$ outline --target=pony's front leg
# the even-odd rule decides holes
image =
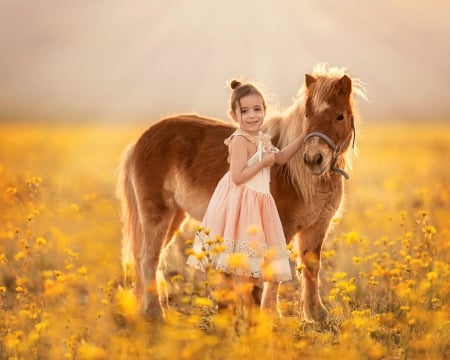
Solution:
[[[306,321],[322,321],[326,320],[328,316],[328,312],[321,300],[319,284],[319,274],[321,262],[320,258],[322,245],[325,234],[325,230],[319,230],[316,228],[312,228],[304,232],[300,238],[298,264],[302,270],[302,285],[303,291],[302,296],[304,317]]]

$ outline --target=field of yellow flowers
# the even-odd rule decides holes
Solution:
[[[136,312],[136,301],[124,283],[120,260],[120,232],[118,206],[114,193],[116,169],[121,151],[145,130],[145,125],[59,125],[0,124],[0,359],[386,359],[450,359],[450,320],[449,313],[450,277],[450,124],[395,124],[364,124],[359,141],[360,153],[347,184],[346,209],[342,217],[336,220],[324,247],[321,277],[323,301],[331,313],[327,324],[307,324],[302,320],[294,284],[285,284],[282,289],[281,307],[287,316],[274,320],[256,312],[252,316],[252,326],[241,328],[230,313],[216,313],[209,298],[192,296],[192,284],[179,274],[166,280],[174,292],[174,310],[169,311],[166,324],[153,324],[143,321]]]

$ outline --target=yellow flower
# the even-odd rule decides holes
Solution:
[[[13,187],[8,187],[6,190],[7,193],[10,194],[16,194],[17,192],[17,188]]]
[[[418,214],[424,218],[430,215],[430,212],[425,210],[420,210],[422,211],[418,211]]]
[[[87,270],[86,265],[85,267],[84,265],[80,267],[77,271],[80,275],[85,275],[87,274]]]
[[[377,343],[373,343],[368,349],[368,353],[369,359],[381,359],[385,358],[386,353],[386,349],[384,348],[382,344]]]
[[[266,264],[263,268],[264,272],[264,276],[268,281],[272,281],[276,273],[275,274],[275,270],[272,265]]]
[[[3,344],[4,344],[6,348],[11,350],[15,348],[19,345],[20,341],[20,339],[23,335],[23,332],[21,331],[14,331],[16,332],[7,334],[3,340]]]
[[[439,308],[441,306],[441,302],[439,298],[433,298],[431,301],[433,306],[436,308]]]
[[[198,297],[194,299],[194,305],[198,306],[202,306],[209,307],[213,305],[213,303],[211,299],[204,297]]]
[[[64,253],[67,255],[76,259],[79,257],[79,254],[76,252],[68,248],[66,248],[65,250],[64,248]]]
[[[116,295],[116,300],[119,311],[125,316],[128,317],[134,317],[137,315],[138,311],[138,305],[137,300],[133,293],[130,291],[125,289],[121,289]]]
[[[229,266],[233,268],[242,267],[244,266],[246,262],[245,260],[245,256],[244,254],[236,253],[234,254],[230,254],[228,261],[229,262]]]
[[[331,250],[327,251],[323,250],[321,254],[322,259],[326,259],[331,257],[335,255],[336,251],[335,250]]]
[[[347,295],[343,295],[342,297],[342,301],[348,304],[351,302],[351,298],[348,296]]]
[[[334,281],[345,279],[347,277],[347,273],[345,272],[336,272],[333,276],[333,280],[336,280]]]
[[[228,248],[224,245],[217,245],[210,251],[215,255],[217,255],[225,251]]]
[[[47,242],[46,241],[43,237],[37,237],[35,241],[35,244],[39,246],[43,246],[46,245]]]
[[[345,237],[345,242],[348,244],[352,244],[357,242],[359,240],[359,236],[357,232],[353,231],[348,232]]]
[[[206,254],[205,252],[197,252],[199,253],[194,253],[194,255],[196,258],[196,259],[200,261],[205,258]]]
[[[77,357],[84,360],[100,360],[107,359],[107,353],[101,348],[92,344],[84,343],[82,343],[77,352]]]
[[[49,322],[47,320],[43,320],[45,321],[40,322],[35,325],[35,330],[39,332],[48,328],[49,326]]]
[[[184,280],[182,275],[180,274],[176,274],[178,275],[174,275],[170,280],[171,283],[175,283],[179,281],[183,281]]]
[[[434,235],[438,232],[437,231],[435,227],[431,225],[426,225],[428,226],[424,226],[422,230],[425,235],[425,236],[427,239],[431,239],[433,235]]]
[[[20,310],[18,314],[19,316],[24,318],[33,319],[34,317],[34,316],[31,311],[22,309],[23,310]]]
[[[81,210],[79,206],[80,205],[78,205],[74,203],[70,204],[70,209],[74,212],[80,212]]]
[[[335,287],[331,289],[329,295],[329,296],[334,297],[338,294],[339,294],[340,290],[340,289]]]
[[[14,255],[16,256],[14,257],[16,261],[18,261],[24,259],[26,257],[26,253],[22,251],[20,251]]]
[[[251,235],[257,235],[261,230],[260,226],[256,225],[251,225],[247,227],[247,233]]]
[[[436,280],[438,278],[438,274],[436,272],[432,271],[433,272],[428,272],[427,275],[426,274],[428,280],[431,281]]]
[[[33,176],[35,177],[31,177],[33,178],[31,179],[33,183],[38,184],[36,183],[41,183],[42,181],[42,177],[38,176]]]
[[[44,295],[45,297],[54,298],[59,296],[65,293],[66,291],[66,287],[64,283],[59,281],[55,281],[50,279],[46,279],[44,282],[44,289],[45,287]]]

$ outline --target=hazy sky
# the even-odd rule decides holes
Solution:
[[[289,105],[303,81],[305,72],[310,72],[316,63],[323,62],[347,68],[349,73],[365,82],[370,103],[360,102],[361,115],[367,119],[450,119],[450,1],[438,0],[421,1],[415,0],[392,1],[330,0],[163,0],[159,1],[55,0],[0,0],[0,119],[65,120],[83,119],[109,121],[152,120],[163,115],[182,112],[195,112],[222,118],[226,118],[228,95],[226,81],[240,75],[259,82],[273,95],[275,102],[284,107]]]

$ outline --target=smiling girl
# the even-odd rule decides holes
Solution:
[[[229,154],[228,161],[230,165],[229,170],[219,182],[212,196],[202,222],[202,228],[208,231],[199,231],[194,242],[193,254],[188,257],[187,263],[202,271],[211,266],[211,258],[199,256],[206,249],[205,242],[217,235],[223,240],[224,250],[212,259],[212,267],[226,274],[232,274],[237,281],[265,282],[261,304],[263,308],[273,307],[276,288],[265,284],[290,280],[292,277],[289,262],[289,254],[286,247],[286,241],[275,202],[270,192],[270,167],[276,163],[284,164],[295,154],[302,144],[302,139],[298,138],[281,151],[272,145],[269,135],[261,131],[266,112],[266,104],[261,93],[254,85],[233,80],[230,85],[232,90],[230,101],[230,116],[240,127],[225,141]]]

